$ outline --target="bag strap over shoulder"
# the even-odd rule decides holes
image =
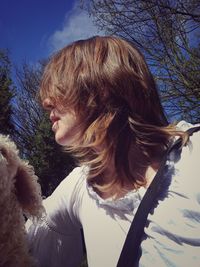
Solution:
[[[170,152],[175,149],[180,149],[182,144],[180,137],[171,147],[169,147],[160,165],[160,167],[152,182],[146,192],[139,206],[131,225],[124,244],[120,257],[118,261],[117,267],[133,267],[137,263],[139,256],[139,250],[143,234],[144,234],[144,229],[147,219],[148,215],[152,208],[159,193],[162,188],[162,182],[164,181],[164,177],[163,173],[166,166],[166,161]],[[200,130],[200,126],[194,127],[187,130],[188,134],[191,135],[195,132]]]

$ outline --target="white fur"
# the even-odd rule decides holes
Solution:
[[[0,267],[27,267],[34,266],[33,260],[29,254],[25,230],[25,218],[23,214],[26,214],[27,217],[31,216],[37,219],[41,217],[44,210],[42,206],[41,188],[37,181],[38,179],[34,172],[33,167],[19,157],[19,153],[14,142],[12,142],[8,136],[0,135]]]

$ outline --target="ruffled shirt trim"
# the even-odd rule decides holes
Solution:
[[[143,187],[141,187],[137,190],[134,190],[130,191],[122,197],[117,199],[114,199],[113,197],[105,199],[101,198],[94,190],[92,186],[90,186],[86,181],[86,187],[90,196],[94,199],[95,199],[98,205],[105,208],[108,207],[114,208],[115,209],[122,210],[127,212],[131,212],[138,207],[146,191],[147,190]]]

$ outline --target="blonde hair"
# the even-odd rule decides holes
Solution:
[[[179,135],[184,139],[185,135],[181,132],[176,130],[175,125],[169,125],[162,108],[159,97],[153,77],[149,70],[144,58],[137,48],[127,41],[116,37],[110,36],[102,37],[96,36],[89,39],[77,41],[67,46],[53,56],[45,69],[42,79],[40,91],[41,100],[48,98],[57,106],[64,110],[73,109],[84,122],[84,127],[77,146],[68,148],[77,156],[82,164],[88,164],[90,167],[89,180],[98,190],[103,191],[109,190],[113,185],[121,187],[128,182],[135,188],[145,183],[142,173],[147,166],[161,157],[168,145],[171,136]],[[110,162],[113,158],[116,171],[118,175],[106,186],[101,186],[99,181],[102,174]]]

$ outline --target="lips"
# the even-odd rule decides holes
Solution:
[[[59,122],[60,118],[54,114],[54,112],[51,112],[50,117],[50,119],[52,123],[52,130],[55,131],[56,130],[58,126],[58,120]]]
[[[58,127],[58,120],[57,120],[53,123],[52,128],[53,129],[51,130],[56,131]]]

